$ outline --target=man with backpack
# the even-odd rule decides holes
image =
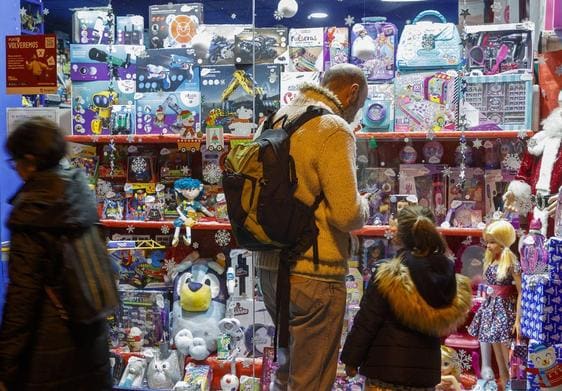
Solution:
[[[278,353],[281,366],[277,372],[272,390],[331,390],[335,379],[339,347],[345,310],[346,296],[345,279],[350,251],[350,231],[361,228],[368,219],[368,204],[357,192],[356,171],[356,149],[355,138],[349,125],[353,120],[367,97],[367,82],[361,70],[350,64],[342,64],[333,67],[326,72],[320,86],[305,84],[300,89],[300,93],[291,104],[280,109],[271,122],[274,128],[281,127],[284,119],[289,123],[296,120],[312,107],[322,109],[322,114],[309,119],[290,136],[290,153],[298,182],[294,196],[308,206],[319,204],[314,212],[314,220],[318,233],[315,244],[302,253],[297,255],[290,265],[290,304],[288,309],[290,342],[288,351],[280,347]],[[256,265],[266,307],[274,320],[278,314],[276,289],[280,262],[278,251],[256,252]]]

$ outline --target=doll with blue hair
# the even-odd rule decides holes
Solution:
[[[187,246],[191,245],[191,227],[196,224],[198,217],[198,213],[202,213],[208,216],[212,216],[211,212],[201,204],[200,200],[204,193],[204,189],[201,181],[191,178],[182,178],[174,182],[174,190],[176,195],[177,205],[177,211],[179,216],[174,222],[175,230],[172,242],[172,246],[176,247],[179,243],[179,236],[182,227],[185,227],[185,234],[182,238],[184,242]]]

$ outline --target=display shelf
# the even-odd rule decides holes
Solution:
[[[68,135],[64,138],[70,142],[78,143],[99,144],[106,144],[112,141],[117,144],[133,144],[137,143],[156,144],[172,144],[180,142],[188,142],[193,140],[185,139],[182,138],[178,135]],[[236,140],[251,140],[251,136],[236,136],[225,134],[224,137],[225,142]],[[195,140],[198,142],[205,143],[206,139],[203,137]]]
[[[356,139],[374,139],[378,141],[391,140],[402,140],[407,138],[411,140],[428,140],[428,132],[367,132],[365,133],[356,133]],[[485,139],[507,138],[506,139],[519,137],[520,133],[519,131],[464,131],[465,138],[474,139],[478,138]],[[443,131],[434,133],[435,139],[443,140],[445,139],[458,140],[461,135],[461,131]],[[530,137],[535,133],[530,130],[526,132],[526,137]]]
[[[438,227],[439,232],[444,236],[450,236],[465,237],[467,236],[478,237],[482,236],[482,229],[472,228],[442,228]],[[369,226],[369,225],[357,230],[353,231],[353,234],[360,236],[384,236],[390,227],[386,225],[384,226]]]
[[[105,227],[112,228],[124,228],[126,229],[132,227],[142,229],[142,228],[151,229],[161,229],[164,225],[173,228],[173,221],[144,221],[122,220],[101,220],[101,222]],[[228,223],[213,221],[200,221],[192,227],[192,230],[230,230],[232,226]]]

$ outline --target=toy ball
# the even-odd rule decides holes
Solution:
[[[296,0],[280,0],[278,4],[277,11],[285,18],[290,18],[296,15],[296,14],[298,10],[298,4]]]
[[[231,374],[225,374],[221,379],[221,391],[234,391],[238,390],[239,385],[239,381],[237,377],[235,375]]]

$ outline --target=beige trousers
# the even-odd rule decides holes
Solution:
[[[279,351],[279,359],[281,366],[277,372],[271,390],[278,391],[284,390],[297,391],[331,391],[335,380],[340,343],[346,300],[346,290],[344,282],[327,282],[310,279],[298,276],[291,276],[291,294],[289,330],[291,337],[289,351]],[[275,320],[275,296],[277,280],[277,273],[258,268],[258,276],[266,307],[271,316]]]

